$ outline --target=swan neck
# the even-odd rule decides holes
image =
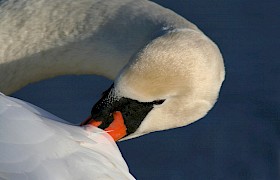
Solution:
[[[124,1],[108,0],[99,1],[95,0],[70,1],[64,2],[53,0],[25,0],[19,1],[9,0],[0,4],[0,50],[0,90],[7,95],[21,88],[30,83],[50,78],[61,75],[74,74],[92,74],[101,75],[113,79],[117,76],[120,71],[137,52],[162,33],[166,27],[179,28],[188,28],[197,29],[194,25],[183,18],[168,10],[148,1],[140,1],[128,0]],[[167,16],[162,16],[163,12]]]

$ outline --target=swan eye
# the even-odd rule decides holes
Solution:
[[[165,100],[166,99],[161,99],[163,100],[156,100],[152,102],[153,104],[158,105],[162,104]]]

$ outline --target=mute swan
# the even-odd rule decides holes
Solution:
[[[213,106],[217,99],[219,91],[225,75],[223,59],[218,47],[203,33],[195,25],[171,11],[152,2],[143,0],[82,0],[76,1],[58,0],[24,0],[20,1],[8,0],[1,3],[0,30],[0,91],[9,94],[30,83],[55,76],[67,74],[95,74],[104,76],[114,80],[114,84],[105,92],[99,102],[94,105],[90,117],[81,124],[95,124],[100,128],[105,129],[114,122],[112,115],[115,111],[120,111],[124,118],[125,133],[114,140],[133,138],[151,132],[188,125],[206,115]],[[117,125],[114,130],[119,130]]]

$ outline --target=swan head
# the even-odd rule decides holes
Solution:
[[[123,116],[126,132],[121,139],[128,139],[143,135],[151,132],[184,126],[189,124],[205,116],[215,103],[222,83],[225,75],[223,61],[220,51],[214,43],[202,33],[194,30],[178,30],[171,31],[160,37],[152,41],[135,55],[119,74],[114,83],[108,90],[104,92],[102,98],[92,107],[92,119],[102,122],[100,128],[105,129],[114,121],[113,112],[120,111]]]

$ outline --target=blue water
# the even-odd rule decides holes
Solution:
[[[179,179],[210,180],[214,179],[229,180],[275,180],[280,179],[280,100],[279,87],[280,81],[279,77],[280,67],[279,55],[280,51],[280,0],[268,0],[264,1],[258,0],[229,0],[225,1],[185,0],[176,1],[168,0],[157,0],[156,2],[171,9],[193,22],[218,44],[224,57],[227,75],[223,85],[219,101],[206,117],[195,123],[186,127],[150,134],[136,139],[118,143],[123,155],[127,162],[133,175],[138,179]],[[111,82],[105,78],[94,76],[64,76],[30,85],[13,95],[35,104],[67,120],[78,123],[88,116],[92,105],[99,97],[102,91],[108,88]]]

